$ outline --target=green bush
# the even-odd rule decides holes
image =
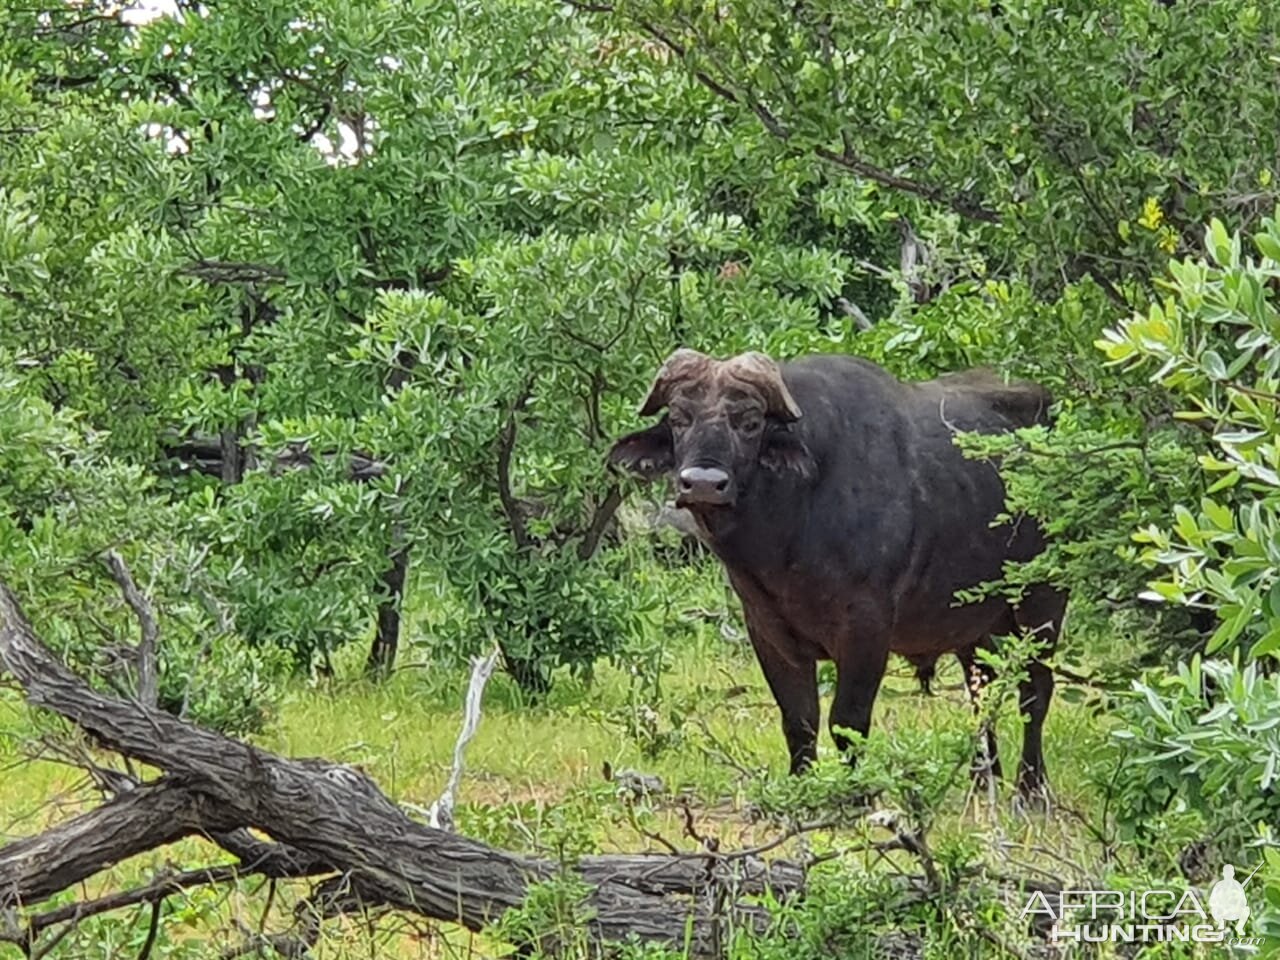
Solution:
[[[1100,344],[1113,362],[1133,367],[1151,360],[1161,364],[1151,378],[1169,390],[1183,408],[1176,416],[1201,429],[1211,447],[1198,458],[1205,485],[1202,497],[1183,500],[1175,507],[1172,526],[1146,525],[1136,539],[1145,546],[1144,559],[1165,569],[1150,586],[1154,598],[1213,610],[1221,623],[1206,648],[1210,654],[1239,644],[1253,657],[1280,658],[1280,437],[1280,312],[1275,285],[1280,276],[1280,221],[1273,217],[1252,238],[1252,253],[1240,235],[1230,235],[1220,221],[1213,220],[1204,237],[1208,258],[1173,261],[1162,284],[1169,292],[1165,299],[1108,331]]]
[[[1280,674],[1268,675],[1255,662],[1245,666],[1194,657],[1172,675],[1154,675],[1134,684],[1132,694],[1120,702],[1114,714],[1122,726],[1113,733],[1120,744],[1118,773],[1106,775],[1114,782],[1115,817],[1123,840],[1170,843],[1169,829],[1176,822],[1184,843],[1210,838],[1226,856],[1239,856],[1256,837],[1258,830],[1280,822]]]

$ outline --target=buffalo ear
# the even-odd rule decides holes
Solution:
[[[759,457],[760,467],[775,473],[793,473],[803,478],[810,478],[816,470],[816,464],[808,448],[801,437],[787,426],[777,425],[769,429],[764,440]]]
[[[646,479],[655,479],[671,471],[674,467],[675,454],[672,435],[666,416],[656,424],[648,428],[620,438],[609,451],[606,459],[609,464],[621,468]]]

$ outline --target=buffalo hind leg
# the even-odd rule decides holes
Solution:
[[[1047,782],[1042,747],[1042,733],[1054,686],[1053,670],[1038,659],[1029,663],[1027,679],[1020,685],[1020,708],[1026,717],[1022,755],[1018,778],[1019,793],[1025,798],[1047,799]],[[1067,600],[1066,593],[1045,585],[1037,585],[1029,590],[1015,611],[1015,618],[1020,629],[1047,641],[1045,653],[1051,653],[1059,634]]]
[[[864,645],[847,644],[846,647],[854,647],[856,652],[837,661],[837,687],[830,712],[829,723],[833,740],[851,766],[855,761],[851,740],[844,731],[853,731],[865,738],[869,732],[873,706],[886,669],[888,657],[888,644],[868,643]]]
[[[754,644],[765,678],[781,713],[782,726],[790,757],[790,773],[796,776],[808,769],[816,759],[816,745],[819,722],[819,704],[816,665],[814,661],[795,663],[781,656],[767,641]]]
[[[964,680],[975,715],[981,710],[980,699],[982,691],[994,678],[994,670],[977,658],[976,651],[980,646],[985,647],[991,642],[987,637],[978,644],[955,651],[964,675]],[[975,758],[972,772],[975,782],[984,787],[993,779],[998,780],[1002,774],[993,720],[989,717],[983,719],[980,731],[985,749],[985,756],[980,755]]]

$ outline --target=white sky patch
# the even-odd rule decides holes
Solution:
[[[344,122],[339,122],[337,126],[340,138],[338,152],[346,157],[353,158],[360,152],[360,139],[352,126]]]
[[[175,0],[142,0],[126,7],[120,13],[121,22],[131,25],[143,25],[165,16],[180,18],[180,12]]]
[[[186,136],[169,125],[152,122],[143,125],[141,132],[149,139],[158,139],[163,141],[165,145],[165,151],[170,155],[184,155],[190,153],[190,143]]]
[[[251,96],[254,118],[264,121],[274,119],[277,113],[273,104],[273,90],[279,86],[279,81],[272,82],[260,85]]]

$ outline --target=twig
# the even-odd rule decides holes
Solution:
[[[642,836],[665,847],[670,854],[677,856],[681,855],[681,851],[677,847],[658,832],[648,830],[640,824],[636,815],[634,804],[629,802],[623,805],[631,828]]]
[[[90,917],[140,904],[157,904],[168,897],[194,887],[229,882],[246,875],[244,866],[210,866],[161,877],[146,886],[123,891],[90,901],[73,903],[32,917],[26,925],[32,937],[59,923],[77,924]]]
[[[735,759],[730,750],[729,745],[725,743],[713,733],[704,718],[698,718],[697,723],[699,728],[709,743],[710,747],[705,744],[699,744],[700,748],[708,757],[729,767],[737,772],[742,779],[749,781],[760,779],[761,770],[751,770]]]
[[[41,960],[50,954],[52,950],[76,928],[76,924],[71,923],[66,925],[53,936],[50,941],[37,950],[33,946],[29,945],[26,950],[28,960]]]
[[[719,843],[718,838],[712,837],[708,838],[699,833],[695,824],[691,807],[687,799],[682,800],[681,806],[684,817],[684,831],[686,836],[698,843],[701,847],[710,852],[717,852]]]
[[[754,847],[722,853],[715,849],[717,844],[714,838],[705,842],[708,849],[703,851],[680,854],[680,859],[710,859],[717,862],[728,863],[754,859],[781,846],[795,838],[818,831],[836,829],[846,822],[837,816],[807,823],[794,823],[780,834],[772,839]]]
[[[263,933],[277,894],[277,879],[273,877],[268,880],[268,893],[259,922],[258,930],[259,934]]]
[[[138,588],[128,568],[120,554],[114,550],[108,550],[103,557],[112,577],[119,586],[126,601],[139,621],[141,633],[140,641],[136,649],[136,665],[138,681],[138,696],[141,703],[149,709],[155,709],[158,702],[158,686],[156,662],[158,626],[150,603]]]
[[[162,899],[156,899],[152,904],[151,914],[146,938],[138,956],[138,960],[148,960],[155,944],[157,937],[162,905]]]
[[[882,811],[868,819],[874,824],[892,832],[895,837],[891,840],[876,844],[876,849],[882,852],[899,849],[911,854],[920,864],[931,892],[936,894],[942,891],[943,887],[937,867],[923,834],[923,830],[914,831],[903,826],[899,815],[894,811]]]

